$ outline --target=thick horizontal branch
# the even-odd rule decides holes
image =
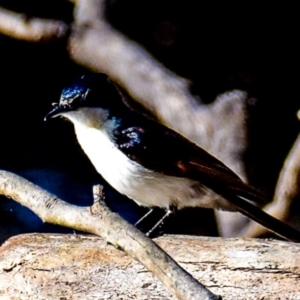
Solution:
[[[209,300],[220,299],[209,291],[179,266],[176,262],[151,240],[134,227],[121,218],[120,216],[111,212],[105,205],[99,205],[97,214],[91,212],[91,208],[78,207],[67,203],[50,194],[17,175],[4,171],[0,171],[0,193],[15,200],[33,211],[45,222],[56,224],[99,235],[114,246],[123,250],[141,263],[164,283],[171,293],[175,295],[180,299],[205,299]]]
[[[49,42],[49,41],[63,38],[67,34],[68,26],[64,22],[55,20],[34,18],[29,18],[24,14],[14,12],[0,7],[0,33],[18,39],[20,39],[32,42]]]
[[[4,294],[6,298],[47,299],[59,299],[64,298],[89,299],[176,299],[167,293],[163,285],[150,272],[129,256],[115,249],[100,238],[93,236],[41,234],[19,235],[10,239],[0,247],[0,299]],[[165,250],[196,278],[202,281],[216,293],[223,295],[224,299],[300,299],[300,290],[299,286],[300,270],[299,244],[268,240],[240,239],[227,239],[203,237],[179,236],[164,236],[154,241]]]

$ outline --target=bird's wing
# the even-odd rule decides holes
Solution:
[[[234,196],[241,197],[251,201],[260,203],[265,202],[265,198],[259,191],[243,182],[237,175],[224,164],[206,151],[174,131],[150,119],[134,117],[124,121],[116,132],[115,136],[116,142],[122,152],[132,160],[149,169],[172,176],[189,178],[200,182],[206,185],[217,193],[227,198]]]

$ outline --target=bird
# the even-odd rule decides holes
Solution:
[[[281,238],[295,242],[300,242],[300,232],[261,210],[259,206],[265,202],[264,196],[257,189],[246,183],[226,165],[207,151],[181,135],[143,112],[133,108],[129,105],[128,96],[117,83],[113,82],[105,73],[95,73],[81,76],[75,79],[63,89],[58,103],[54,103],[53,109],[46,115],[45,120],[60,116],[67,119],[73,123],[78,142],[98,173],[118,192],[128,197],[140,205],[150,208],[150,212],[156,207],[165,209],[166,213],[162,220],[175,209],[181,209],[189,207],[198,207],[228,211],[239,212],[270,230]]]

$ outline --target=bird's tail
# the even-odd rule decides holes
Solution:
[[[239,212],[260,224],[277,235],[287,240],[294,242],[300,243],[300,232],[288,225],[273,217],[262,210],[258,207],[243,199],[237,196],[235,197],[230,197],[231,202],[236,208]]]

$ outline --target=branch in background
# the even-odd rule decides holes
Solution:
[[[0,7],[0,33],[4,34],[13,38],[20,39],[32,42],[48,42],[54,40],[60,39],[66,36],[68,30],[68,26],[64,22],[55,20],[50,20],[35,18],[27,18],[26,14],[16,13],[5,9]]]
[[[67,203],[50,194],[24,179],[11,173],[4,171],[0,171],[0,194],[13,199],[29,208],[33,211],[45,222],[56,224],[98,235],[116,247],[122,249],[128,254],[140,262],[150,271],[161,280],[171,293],[180,299],[208,299],[206,300],[221,299],[209,291],[184,270],[167,254],[151,240],[116,214],[111,212],[104,204],[97,206],[97,215],[91,212],[90,208],[78,207]]]
[[[246,142],[245,133],[245,110],[246,94],[237,91],[229,93],[217,103],[209,106],[201,105],[200,100],[195,98],[189,91],[188,81],[176,75],[167,69],[139,45],[112,27],[105,21],[104,12],[105,0],[78,0],[74,15],[75,26],[69,41],[69,53],[76,62],[98,72],[104,72],[126,89],[131,96],[148,108],[164,123],[203,147],[222,160],[242,177],[245,178],[244,170],[241,156],[244,151]],[[229,107],[228,111],[214,108],[221,106],[224,101],[224,106]],[[217,113],[228,112],[225,116]],[[222,136],[217,133],[222,130]]]
[[[294,144],[287,157],[283,167],[280,173],[276,188],[273,202],[266,206],[264,210],[275,217],[283,221],[288,219],[290,208],[293,201],[300,193],[300,184],[299,186],[300,178],[300,134]],[[267,229],[254,222],[250,222],[248,226],[244,228],[241,234],[246,237],[254,237],[262,235],[267,233]]]

